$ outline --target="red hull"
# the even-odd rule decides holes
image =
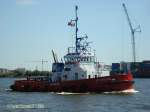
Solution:
[[[110,76],[95,78],[87,79],[77,80],[65,81],[54,83],[50,83],[46,81],[42,81],[28,80],[19,80],[15,81],[15,84],[11,86],[11,89],[15,91],[29,91],[34,92],[34,91],[38,92],[42,91],[53,92],[74,92],[78,93],[87,92],[105,92],[116,91],[120,91],[130,89],[134,88],[133,87],[133,82],[134,82],[131,74],[126,74],[128,75],[118,75]]]

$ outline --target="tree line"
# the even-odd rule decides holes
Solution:
[[[40,71],[36,70],[32,71],[26,70],[28,71],[22,72],[17,70],[13,70],[13,71],[6,73],[0,73],[0,77],[21,77],[34,76],[47,76],[51,75],[51,72],[49,71]]]

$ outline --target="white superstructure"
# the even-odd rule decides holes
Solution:
[[[76,39],[75,43],[75,47],[70,47],[68,48],[68,52],[64,57],[64,64],[62,61],[61,63],[56,61],[56,57],[54,53],[53,54],[55,63],[53,63],[52,71],[53,73],[52,77],[52,81],[68,80],[77,80],[84,79],[93,78],[109,75],[108,74],[109,71],[106,70],[104,64],[101,64],[97,62],[96,61],[94,50],[91,49],[91,47],[89,47],[90,42],[87,42],[88,36],[86,35],[83,37],[78,37],[77,32],[78,32],[77,21],[78,21],[77,12],[78,7],[76,6],[75,10],[76,12],[76,19],[74,20],[70,20],[72,21],[68,23],[68,25],[75,26],[75,35]],[[103,74],[103,69],[104,71],[105,69],[105,75]]]

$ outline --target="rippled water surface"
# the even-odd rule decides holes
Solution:
[[[113,93],[93,94],[59,94],[47,92],[13,92],[9,90],[9,86],[14,82],[15,78],[0,78],[0,112],[150,112],[150,79],[135,79],[135,89],[140,92],[136,92],[131,94],[119,94]]]

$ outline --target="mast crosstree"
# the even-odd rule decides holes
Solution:
[[[86,42],[86,39],[89,37],[87,35],[80,37],[78,37],[78,15],[77,10],[78,12],[78,7],[76,4],[75,9],[75,19],[74,19],[69,22],[68,21],[68,25],[74,27],[75,25],[75,52],[77,53],[81,53],[81,51],[89,51],[87,49],[89,48],[87,48],[91,42]],[[84,43],[83,41],[84,39]]]

